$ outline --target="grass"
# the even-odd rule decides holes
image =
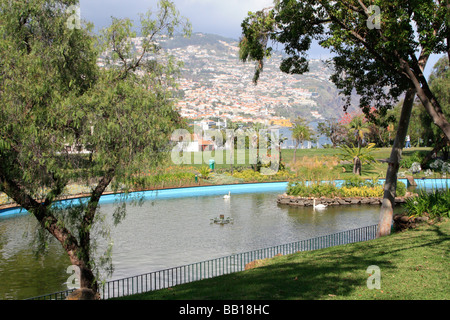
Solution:
[[[353,176],[352,169],[352,164],[346,164],[342,165],[334,164],[333,167],[330,163],[331,158],[336,158],[339,153],[339,149],[335,148],[324,148],[320,149],[298,149],[296,152],[296,164],[292,164],[294,149],[281,149],[281,155],[282,161],[287,165],[289,169],[298,169],[298,166],[305,164],[305,159],[321,161],[326,162],[324,172],[317,172],[320,174],[332,175],[344,179]],[[387,169],[387,163],[383,162],[377,162],[379,163],[362,166],[362,177],[369,178],[379,176],[384,177]],[[239,151],[239,156],[246,161],[242,164],[238,164],[238,151],[234,155],[234,168],[250,168],[248,157],[248,150]],[[372,152],[376,160],[381,160],[389,158],[392,148],[379,148]],[[411,148],[403,151],[402,155],[405,159],[413,156],[421,151],[428,151],[432,148]],[[216,162],[215,167],[218,170],[230,170],[231,167],[224,151],[221,163]],[[203,159],[203,164],[194,164],[194,158],[201,159],[200,153],[191,153],[192,164],[187,165],[198,169],[208,163],[209,159]],[[405,172],[408,168],[401,168]],[[345,167],[345,172],[341,169]],[[212,156],[216,155],[212,152]]]
[[[262,261],[261,266],[254,269],[147,293],[120,298],[124,300],[248,300],[375,300],[441,300],[450,298],[450,254],[448,249],[450,244],[450,219],[430,225],[424,225],[415,229],[370,241],[276,257]],[[366,273],[367,267],[375,265],[380,268],[381,289],[369,289],[366,284],[370,274]]]
[[[248,160],[249,156],[248,150],[238,150],[234,155],[234,166],[229,165],[226,152],[223,153],[223,163],[216,163],[214,174],[201,175],[202,168],[209,168],[209,158],[202,159],[201,152],[191,153],[192,164],[173,165],[171,162],[157,169],[143,170],[136,179],[134,187],[138,189],[171,188],[199,185],[222,184],[251,182],[288,181],[308,180],[313,181],[347,179],[354,177],[351,163],[345,164],[340,163],[337,157],[340,149],[328,148],[322,149],[298,149],[296,153],[296,163],[292,163],[294,149],[282,149],[281,154],[282,161],[286,166],[286,170],[279,170],[278,175],[267,175],[253,174]],[[362,166],[362,173],[361,178],[368,179],[385,177],[387,169],[387,162],[380,162]],[[72,196],[90,192],[90,186],[82,185],[74,181],[67,188],[65,195]],[[409,159],[416,156],[418,152],[430,150],[430,148],[412,148],[403,151],[403,159]],[[380,148],[374,151],[374,157],[379,160],[385,159],[390,156],[391,148]],[[6,195],[0,192],[0,206],[14,203]],[[413,176],[417,178],[424,176],[422,172]],[[205,161],[202,163],[194,163],[194,159],[201,160]],[[245,159],[245,163],[238,163],[240,159]],[[401,168],[400,171],[406,172],[407,168]],[[232,167],[235,174],[230,176]],[[440,176],[435,173],[433,177]]]

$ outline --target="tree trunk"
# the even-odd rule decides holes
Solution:
[[[296,156],[297,146],[294,148],[293,161],[294,166],[296,161]]]
[[[403,104],[397,132],[392,149],[390,157],[388,162],[388,166],[384,188],[384,193],[380,212],[377,236],[376,238],[390,234],[393,216],[393,210],[395,202],[397,179],[397,175],[401,158],[402,150],[409,124],[413,104],[416,91],[412,88],[407,90]]]
[[[78,242],[76,238],[71,233],[71,232],[61,225],[59,220],[48,210],[48,207],[41,206],[37,208],[29,208],[39,222],[43,229],[45,229],[55,237],[60,243],[68,255],[72,264],[80,269],[80,288],[88,288],[97,292],[98,286],[91,268],[89,264],[90,257],[89,253],[90,249],[90,244],[83,241]],[[85,239],[89,239],[89,231],[84,234]]]
[[[115,172],[115,168],[110,168],[105,174],[99,182],[94,190],[92,191],[87,208],[84,213],[80,228],[79,237],[79,251],[74,255],[70,251],[68,253],[72,263],[80,267],[80,288],[88,288],[97,292],[98,284],[92,271],[92,267],[90,264],[91,258],[90,254],[91,248],[91,243],[90,230],[93,224],[100,198],[107,187],[111,182],[114,177]]]
[[[362,168],[361,161],[359,158],[360,157],[354,157],[353,162],[353,174],[361,175]]]
[[[98,284],[92,271],[92,268],[89,266],[89,262],[78,258],[78,254],[75,252],[68,252],[69,257],[72,264],[73,265],[79,268],[80,274],[79,273],[80,281],[80,288],[87,288],[91,289],[95,292],[99,291],[98,290]]]
[[[409,78],[412,85],[415,88],[417,95],[425,109],[430,116],[434,124],[440,128],[446,136],[449,141],[450,139],[450,124],[445,117],[445,116],[439,103],[431,91],[426,80],[423,75],[423,71],[429,56],[425,56],[418,60],[423,60],[412,66],[414,70],[413,72],[410,65],[404,60],[400,60],[401,64],[403,65],[403,69],[405,73]]]
[[[443,132],[448,140],[450,140],[450,123],[446,120],[444,115],[442,111],[434,107],[435,103],[436,105],[437,103],[433,96],[432,99],[429,99],[427,94],[422,89],[419,93],[418,91],[418,96],[426,110],[431,117],[433,121],[433,123],[439,127]]]

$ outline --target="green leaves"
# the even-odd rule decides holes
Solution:
[[[352,147],[345,145],[339,147],[341,152],[340,151],[339,157],[343,160],[353,160],[353,158],[358,157],[361,161],[366,163],[375,162],[375,159],[372,152],[376,151],[375,145],[374,143],[370,143],[365,147]]]
[[[308,71],[307,53],[313,41],[317,41],[322,47],[330,49],[333,55],[331,61],[335,71],[331,79],[346,98],[344,110],[351,104],[350,97],[355,90],[361,97],[360,108],[374,107],[378,109],[391,108],[415,79],[419,79],[420,75],[417,58],[421,54],[435,54],[448,53],[448,8],[445,2],[438,2],[430,0],[398,1],[321,1],[311,0],[287,1],[274,1],[274,7],[254,13],[249,13],[242,23],[243,36],[240,45],[240,60],[245,61],[255,61],[254,82],[258,79],[263,69],[264,61],[276,43],[280,44],[286,55],[280,66],[281,70],[286,73],[301,74]],[[406,63],[414,70],[414,78],[404,70]],[[379,19],[379,25],[368,24],[374,19]],[[425,85],[424,80],[420,79],[421,85]]]
[[[315,140],[314,134],[315,134],[313,130],[310,128],[305,119],[298,117],[293,123],[293,127],[291,128],[292,134],[293,139],[298,143],[296,144],[302,143],[305,141],[310,141]]]
[[[350,161],[354,163],[353,173],[361,175],[361,164],[377,163],[373,155],[373,151],[375,151],[375,143],[369,143],[365,148],[360,145],[357,147],[352,147],[345,145],[339,146],[340,152],[337,156],[342,160],[346,161]]]
[[[438,190],[434,190],[430,192],[420,192],[418,196],[412,197],[407,198],[404,208],[409,216],[416,217],[428,216],[432,219],[443,217],[450,217],[450,211],[448,205],[450,201],[450,189],[446,188],[447,189]]]
[[[106,28],[101,31],[101,37],[98,42],[100,52],[106,52],[105,61],[107,67],[112,70],[120,70],[119,78],[124,78],[131,75],[136,72],[141,72],[158,73],[159,64],[157,58],[161,55],[160,48],[158,41],[165,37],[171,37],[174,33],[180,29],[185,36],[191,35],[191,26],[188,20],[181,17],[172,2],[165,0],[161,0],[158,4],[159,10],[154,14],[150,11],[140,15],[140,30],[139,34],[135,33],[133,22],[129,19],[121,19],[113,18],[111,26]],[[165,67],[172,67],[172,63],[166,63]]]
[[[239,54],[240,59],[244,62],[249,61],[256,61],[255,75],[253,79],[254,83],[257,83],[259,76],[263,69],[264,59],[270,57],[272,48],[268,47],[268,43],[273,32],[275,20],[273,18],[273,10],[268,11],[260,11],[255,13],[249,12],[249,16],[243,21],[242,26],[244,35],[239,44],[240,51]]]
[[[68,109],[72,99],[86,91],[92,82],[95,69],[95,53],[91,48],[92,39],[87,31],[81,30],[68,32],[65,26],[66,6],[75,1],[67,2],[35,0],[26,2],[1,2],[0,7],[0,27],[2,34],[0,41],[0,54],[2,58],[0,66],[0,120],[2,124],[0,130],[0,148],[1,162],[0,175],[4,180],[16,183],[22,187],[21,191],[33,197],[41,195],[40,191],[43,187],[52,189],[58,185],[58,180],[71,165],[61,152],[65,147],[65,142],[74,140],[77,134],[77,129]]]
[[[155,19],[150,13],[141,17],[141,38],[137,38],[133,23],[128,19],[113,19],[111,26],[103,31],[99,40],[91,34],[92,26],[84,23],[80,29],[67,27],[67,7],[78,2],[74,0],[32,0],[28,1],[0,1],[0,122],[0,178],[1,190],[35,215],[42,225],[56,237],[67,250],[72,259],[84,259],[83,263],[92,267],[96,265],[89,256],[93,249],[90,237],[94,225],[99,197],[111,183],[113,190],[129,188],[132,175],[145,167],[149,167],[161,161],[171,133],[182,123],[180,115],[173,108],[173,94],[179,66],[173,59],[162,54],[156,42],[164,36],[170,36],[180,28],[189,35],[191,25],[180,16],[171,2],[162,0]],[[69,180],[85,181],[93,186],[90,205],[78,204],[65,209],[51,207],[52,203],[60,197]],[[125,207],[119,207],[117,217],[124,218]],[[97,66],[97,58],[103,58],[104,69]],[[100,232],[109,235],[101,225]],[[138,49],[136,39],[142,40]]]

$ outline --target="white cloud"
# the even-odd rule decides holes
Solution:
[[[241,23],[247,15],[248,11],[256,11],[269,6],[274,2],[271,0],[223,0],[219,1],[209,0],[175,0],[175,4],[179,7],[181,13],[186,15],[191,21],[193,25],[194,31],[197,29],[202,32],[216,33],[234,38],[238,38],[241,33]]]

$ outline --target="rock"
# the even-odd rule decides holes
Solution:
[[[382,200],[378,198],[369,198],[370,200],[369,204],[373,205],[377,205],[381,204],[381,202]]]
[[[405,203],[406,201],[404,198],[400,197],[396,197],[394,202],[397,203]]]
[[[291,201],[291,199],[287,198],[283,198],[279,199],[278,203],[283,204],[289,204]]]
[[[429,217],[425,216],[421,217],[417,217],[416,216],[415,221],[419,223],[421,222],[425,222],[429,221]]]
[[[94,292],[92,289],[86,288],[80,288],[70,293],[66,298],[66,300],[99,300],[99,294]]]
[[[353,205],[362,204],[377,205],[381,205],[383,199],[379,197],[349,197],[341,198],[337,197],[331,198],[327,198],[322,196],[322,197],[316,199],[316,204],[322,203],[330,206],[339,205]],[[298,206],[305,206],[305,207],[313,205],[313,198],[300,197],[296,196],[280,195],[277,198],[277,203],[285,205]],[[405,203],[405,197],[399,197],[395,199],[395,203]]]
[[[396,215],[394,218],[394,220],[404,223],[408,223],[410,221],[410,217],[409,216],[401,215]]]
[[[407,187],[412,186],[417,186],[417,184],[412,176],[406,176],[407,182]]]
[[[429,221],[429,217],[428,216],[416,217],[411,217],[404,215],[398,214],[393,217],[394,225],[394,229],[398,231],[402,231],[403,230],[417,227],[420,223],[428,222]]]

